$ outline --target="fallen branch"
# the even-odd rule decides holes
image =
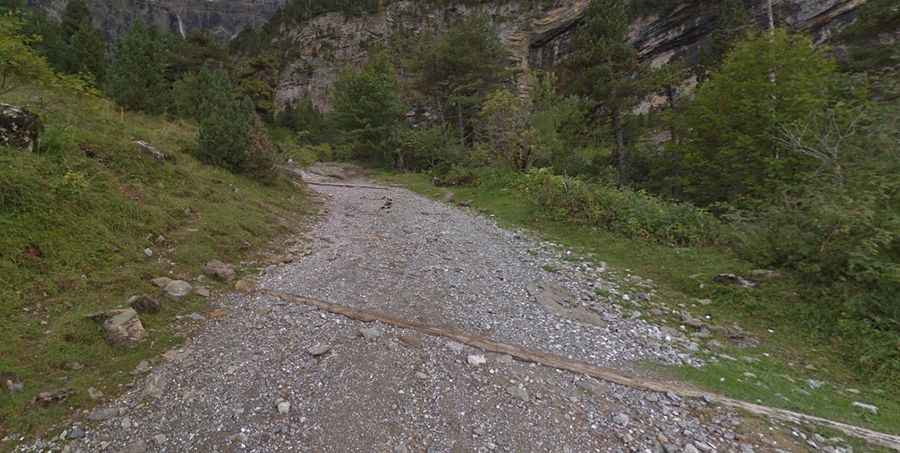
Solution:
[[[341,184],[333,183],[326,183],[316,182],[304,181],[307,185],[322,186],[349,188],[375,189],[378,190],[389,190],[392,188],[390,187],[371,186],[365,185]]]
[[[900,451],[900,437],[818,417],[782,409],[774,408],[738,400],[713,393],[690,389],[676,384],[660,382],[634,377],[627,376],[616,370],[595,366],[583,361],[568,359],[557,355],[525,349],[521,347],[492,341],[486,338],[447,328],[432,326],[415,321],[397,318],[383,314],[330,303],[310,298],[280,292],[257,289],[257,293],[268,295],[287,302],[298,303],[315,307],[321,310],[363,322],[377,321],[397,327],[415,330],[424,334],[446,338],[491,352],[506,354],[521,360],[589,376],[609,382],[642,390],[664,393],[670,392],[685,398],[699,398],[728,407],[739,409],[753,414],[791,423],[815,425],[841,432],[847,435],[859,438],[876,445]]]

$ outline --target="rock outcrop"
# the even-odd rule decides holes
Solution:
[[[511,65],[521,68],[549,68],[557,64],[570,52],[572,37],[590,0],[558,0],[549,8],[542,7],[546,3],[518,0],[471,5],[458,1],[442,7],[430,3],[402,0],[390,3],[378,14],[351,18],[338,13],[326,14],[302,23],[284,26],[280,38],[285,46],[293,50],[290,61],[282,72],[276,95],[276,103],[285,105],[307,97],[320,109],[328,109],[328,90],[343,67],[365,62],[367,49],[376,43],[389,43],[398,36],[419,36],[438,32],[459,17],[473,15],[488,17],[495,23],[501,40],[509,47],[512,57]],[[644,60],[656,65],[664,64],[674,58],[693,59],[708,41],[716,21],[716,9],[712,0],[686,0],[660,13],[638,18],[632,25],[631,38]],[[778,24],[810,33],[818,43],[826,41],[839,29],[852,21],[856,10],[866,0],[783,0],[776,12]],[[748,0],[752,12],[761,26],[768,21],[764,0]]]
[[[137,0],[86,0],[96,25],[101,28],[109,38],[114,38],[126,30],[134,21],[139,20],[184,36],[194,30],[207,30],[220,37],[229,39],[235,36],[246,27],[264,25],[285,4],[287,0],[158,0],[149,2]],[[67,0],[33,0],[29,3],[46,10],[52,15],[58,16],[64,10]]]
[[[20,107],[2,103],[0,103],[0,146],[12,147],[29,151],[34,151],[38,145],[39,135],[42,130],[42,124],[38,116]]]
[[[552,2],[525,0],[500,0],[475,4],[461,0],[438,2],[406,0],[385,0],[379,14],[350,16],[339,13],[324,14],[300,23],[281,22],[277,39],[282,49],[291,49],[276,90],[276,103],[282,106],[307,97],[320,109],[328,109],[328,90],[343,67],[358,64],[366,59],[368,49],[379,43],[388,43],[400,36],[420,36],[436,33],[458,18],[471,15],[487,17],[493,21],[503,42],[509,47],[513,56],[511,65],[524,69],[529,67],[546,68],[557,64],[570,50],[571,39],[590,0],[556,0]],[[136,0],[87,0],[96,22],[112,38],[137,19],[185,35],[194,29],[204,29],[224,38],[235,37],[244,27],[264,25],[288,0],[159,0],[150,3]],[[708,41],[716,20],[716,0],[673,0],[668,7],[639,18],[632,24],[631,37],[643,58],[656,64],[663,64],[673,58],[692,58]],[[825,41],[854,18],[855,10],[867,0],[783,0],[776,5],[777,24],[810,33],[819,42]],[[767,23],[766,0],[744,0],[760,24]],[[35,4],[57,14],[62,11],[67,0],[32,0]]]

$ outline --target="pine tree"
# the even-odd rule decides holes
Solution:
[[[446,123],[455,125],[459,134],[461,143],[469,142],[469,134],[475,129],[473,121],[476,117],[482,101],[493,89],[510,78],[509,55],[492,26],[486,18],[472,17],[452,26],[445,34],[434,39],[425,41],[410,61],[417,76],[417,87],[433,100]]]
[[[93,76],[96,81],[101,81],[103,76],[105,63],[106,45],[102,35],[93,25],[91,14],[84,0],[70,0],[62,15],[58,36],[48,41],[50,62],[59,71],[71,74],[87,74]]]
[[[628,41],[629,17],[626,0],[592,0],[583,20],[576,32],[573,45],[574,51],[566,63],[566,71],[572,91],[593,101],[602,110],[610,123],[614,137],[619,183],[624,184],[627,180],[627,153],[625,141],[625,121],[631,109],[642,94],[646,93],[649,87],[643,76],[644,69],[639,60],[637,51]]]
[[[388,160],[390,139],[400,121],[404,106],[400,100],[398,83],[394,68],[384,54],[372,55],[371,61],[360,71],[346,70],[333,85],[333,109],[332,116],[335,126],[340,130],[344,142],[353,145],[358,158]]]
[[[132,27],[119,41],[111,64],[108,69],[107,93],[121,105],[129,109],[142,110],[155,113],[163,111],[168,101],[169,83],[166,78],[166,72],[168,57],[163,37],[154,30],[140,23],[135,23]]]

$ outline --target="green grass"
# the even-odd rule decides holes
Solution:
[[[129,295],[159,293],[148,281],[159,275],[194,280],[204,262],[216,258],[235,263],[268,245],[273,238],[296,230],[310,210],[305,193],[285,180],[265,184],[201,164],[189,155],[196,142],[197,126],[139,114],[123,113],[106,100],[42,91],[21,90],[5,97],[4,102],[26,106],[45,118],[44,153],[29,153],[0,147],[0,377],[14,376],[25,384],[24,391],[12,394],[0,388],[0,438],[12,432],[34,436],[52,428],[75,410],[92,407],[86,389],[94,387],[113,397],[131,377],[129,373],[139,361],[155,357],[183,340],[174,320],[175,315],[205,310],[206,302],[197,296],[178,303],[168,302],[160,314],[140,316],[148,332],[147,339],[135,349],[113,348],[104,341],[101,328],[84,315],[98,310],[124,306]],[[63,402],[44,407],[29,403],[38,393],[69,388],[75,393]],[[140,139],[175,157],[175,162],[158,162],[141,153],[132,141]],[[76,361],[85,368],[74,371],[67,365]],[[146,248],[153,250],[153,257],[143,255]]]
[[[869,383],[844,364],[830,342],[816,333],[816,325],[826,313],[820,313],[801,298],[801,284],[790,277],[764,284],[758,289],[741,289],[712,284],[711,277],[724,272],[741,274],[752,269],[751,264],[734,257],[731,253],[717,248],[675,248],[627,238],[591,227],[546,219],[520,192],[494,184],[484,184],[478,187],[453,187],[454,201],[468,201],[472,208],[493,216],[503,225],[528,228],[547,239],[564,245],[587,259],[607,262],[618,276],[630,273],[652,279],[657,285],[655,300],[677,309],[688,309],[695,317],[708,316],[718,325],[729,326],[736,323],[761,342],[758,347],[739,349],[728,346],[725,338],[713,338],[724,345],[716,352],[740,359],[736,361],[723,359],[699,369],[687,367],[663,370],[665,374],[679,377],[698,386],[737,398],[816,415],[892,433],[900,433],[900,402],[896,396],[900,385]],[[446,195],[446,189],[434,187],[426,175],[409,173],[381,173],[376,176],[386,182],[403,185],[419,193],[438,199]],[[879,414],[874,416],[851,407],[854,400],[879,406]],[[808,389],[807,379],[827,382],[817,390]],[[675,319],[660,319],[676,328],[680,325]],[[712,299],[711,305],[698,304],[695,299]],[[845,389],[858,389],[862,393],[854,396]],[[747,378],[744,373],[753,373],[758,379]]]

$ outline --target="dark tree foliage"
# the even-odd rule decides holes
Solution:
[[[571,92],[591,100],[610,122],[614,137],[619,183],[626,183],[627,163],[625,136],[625,119],[632,107],[649,88],[644,76],[646,70],[640,63],[636,49],[628,42],[629,16],[627,0],[593,0],[575,34],[572,54],[565,63],[564,80]]]
[[[304,98],[294,104],[287,105],[284,109],[277,117],[277,123],[281,126],[292,130],[297,133],[297,138],[301,143],[310,144],[317,144],[325,141],[328,127],[325,117],[313,104],[311,99]]]
[[[439,109],[444,121],[455,126],[463,143],[467,143],[474,128],[472,123],[485,96],[496,87],[511,80],[509,68],[509,53],[500,40],[492,25],[486,18],[473,16],[451,26],[446,33],[424,41],[410,62],[417,79],[416,85]]]
[[[172,93],[174,111],[177,115],[202,121],[216,111],[227,106],[233,98],[235,91],[226,74],[220,70],[203,68],[199,71],[189,73],[174,83]]]
[[[697,62],[693,67],[693,72],[701,83],[709,78],[709,73],[719,67],[727,54],[740,39],[757,29],[756,25],[750,13],[742,0],[721,0],[715,7],[717,11],[713,30],[708,40],[708,44],[702,48]]]
[[[333,86],[333,111],[330,116],[340,132],[341,140],[352,147],[356,158],[386,162],[390,158],[391,142],[394,133],[400,124],[403,106],[399,96],[399,89],[395,71],[387,57],[381,54],[374,54],[368,63],[360,72],[347,68]]]
[[[166,75],[169,58],[169,43],[165,36],[144,24],[138,22],[117,42],[113,58],[108,69],[106,88],[107,93],[122,106],[130,109],[147,111],[153,113],[163,112],[167,106],[171,84]]]
[[[247,98],[242,100],[229,96],[222,104],[208,110],[208,115],[200,121],[199,144],[196,154],[197,158],[208,164],[218,166],[235,173],[247,175],[265,181],[270,181],[276,176],[273,147],[268,137],[263,124],[255,113],[253,101]]]
[[[93,26],[91,14],[83,0],[72,0],[67,5],[58,23],[39,11],[30,11],[28,15],[27,33],[40,38],[32,45],[48,62],[54,70],[68,74],[81,74],[91,77],[99,84],[103,81],[106,63],[106,44],[101,32]],[[24,7],[8,0],[6,8],[10,10]]]

